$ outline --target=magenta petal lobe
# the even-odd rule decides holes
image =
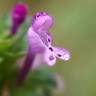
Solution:
[[[12,12],[11,16],[12,14],[12,24],[11,35],[15,35],[18,30],[18,29],[25,20],[28,12],[28,6],[26,4],[22,3],[17,3],[13,9]]]
[[[54,66],[56,62],[56,58],[53,52],[52,52],[48,49],[47,48],[44,54],[44,59],[45,63],[49,65],[50,66]]]
[[[67,61],[71,58],[71,54],[70,53],[67,49],[61,48],[53,47],[54,51],[54,55],[55,54],[57,58]]]

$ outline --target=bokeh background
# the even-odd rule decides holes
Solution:
[[[69,49],[72,55],[72,57],[70,61],[66,62],[58,61],[56,65],[56,66],[47,69],[53,71],[60,75],[64,81],[64,88],[60,95],[56,95],[59,96],[96,96],[96,1],[94,0],[0,0],[0,14],[9,13],[15,4],[15,3],[20,2],[26,2],[29,6],[30,12],[29,10],[29,15],[33,15],[36,12],[41,11],[45,11],[52,15],[53,16],[55,21],[54,26],[50,31],[51,31],[54,37],[54,41],[55,45],[64,47]]]

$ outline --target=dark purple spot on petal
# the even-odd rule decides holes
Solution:
[[[37,15],[35,16],[38,17],[41,15],[39,14]]]
[[[48,48],[52,51],[53,51],[53,48],[52,47]]]
[[[49,57],[50,60],[54,60],[54,57],[52,56]]]
[[[57,55],[60,57],[63,55],[59,54]]]
[[[48,42],[50,42],[50,39],[48,37]]]
[[[48,15],[44,12],[40,12],[40,15],[43,16]]]

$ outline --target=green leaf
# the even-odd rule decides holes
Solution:
[[[11,44],[10,40],[0,40],[0,53],[3,51],[7,50],[11,45]]]
[[[52,92],[55,87],[56,83],[52,75],[54,74],[45,70],[36,70],[32,71],[21,86],[16,86],[15,81],[18,74],[18,69],[14,74],[13,72],[10,76],[12,77],[11,80],[9,76],[10,85],[9,89],[10,87],[10,96],[52,96]],[[51,83],[48,83],[48,81],[51,81]]]

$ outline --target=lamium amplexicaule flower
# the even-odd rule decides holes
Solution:
[[[61,59],[65,61],[68,61],[71,57],[70,53],[67,49],[58,47],[55,47],[51,44],[53,43],[53,39],[51,33],[50,34],[49,29],[53,26],[54,22],[53,17],[48,14],[49,13],[43,12],[37,12],[32,18],[32,23],[29,28],[27,33],[28,45],[28,50],[26,58],[24,63],[20,71],[19,76],[18,75],[16,82],[18,83],[16,84],[21,84],[27,75],[29,71],[32,67],[34,64],[35,58],[38,54],[42,56],[43,57],[41,61],[42,61],[43,64],[49,64],[47,65],[51,66],[55,65],[56,61],[57,58]]]

